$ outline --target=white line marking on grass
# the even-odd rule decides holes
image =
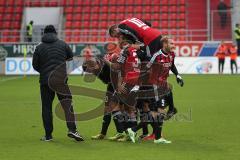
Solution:
[[[0,79],[0,84],[11,80],[21,79],[25,77],[21,76],[18,76],[16,77],[12,77],[4,78]]]

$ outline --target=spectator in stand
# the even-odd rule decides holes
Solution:
[[[227,11],[229,7],[228,7],[224,1],[225,0],[220,0],[220,1],[217,7],[218,13],[220,17],[220,21],[221,27],[223,30],[226,26],[227,22],[227,17],[228,19],[227,15]]]

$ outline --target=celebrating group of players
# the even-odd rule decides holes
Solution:
[[[174,62],[175,55],[174,52],[175,47],[173,39],[161,35],[160,31],[151,27],[151,24],[136,18],[130,18],[121,22],[117,25],[114,25],[109,28],[109,35],[117,39],[119,43],[109,43],[105,45],[105,49],[106,53],[104,57],[93,60],[92,58],[85,59],[83,66],[84,71],[94,74],[107,85],[105,108],[104,113],[101,133],[91,138],[100,140],[106,137],[107,131],[112,118],[116,126],[117,134],[108,139],[118,141],[132,141],[134,144],[138,139],[149,140],[154,140],[154,143],[172,143],[163,137],[162,130],[163,122],[169,119],[177,113],[177,110],[174,105],[173,100],[172,87],[167,81],[170,69],[175,74],[177,82],[181,87],[184,84],[182,79],[178,72]],[[152,125],[153,131],[149,136],[148,125]],[[136,133],[140,129],[142,129],[142,135],[138,137]]]

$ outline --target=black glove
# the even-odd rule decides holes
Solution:
[[[183,87],[184,83],[184,82],[181,76],[179,75],[177,75],[176,78],[178,84],[182,87]]]

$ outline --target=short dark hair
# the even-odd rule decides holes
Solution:
[[[57,34],[55,27],[52,25],[47,25],[44,29],[44,34],[49,33],[53,33]]]
[[[109,35],[111,36],[113,35],[111,35],[115,28],[117,28],[117,25],[115,24],[111,26],[110,27],[108,30]]]

